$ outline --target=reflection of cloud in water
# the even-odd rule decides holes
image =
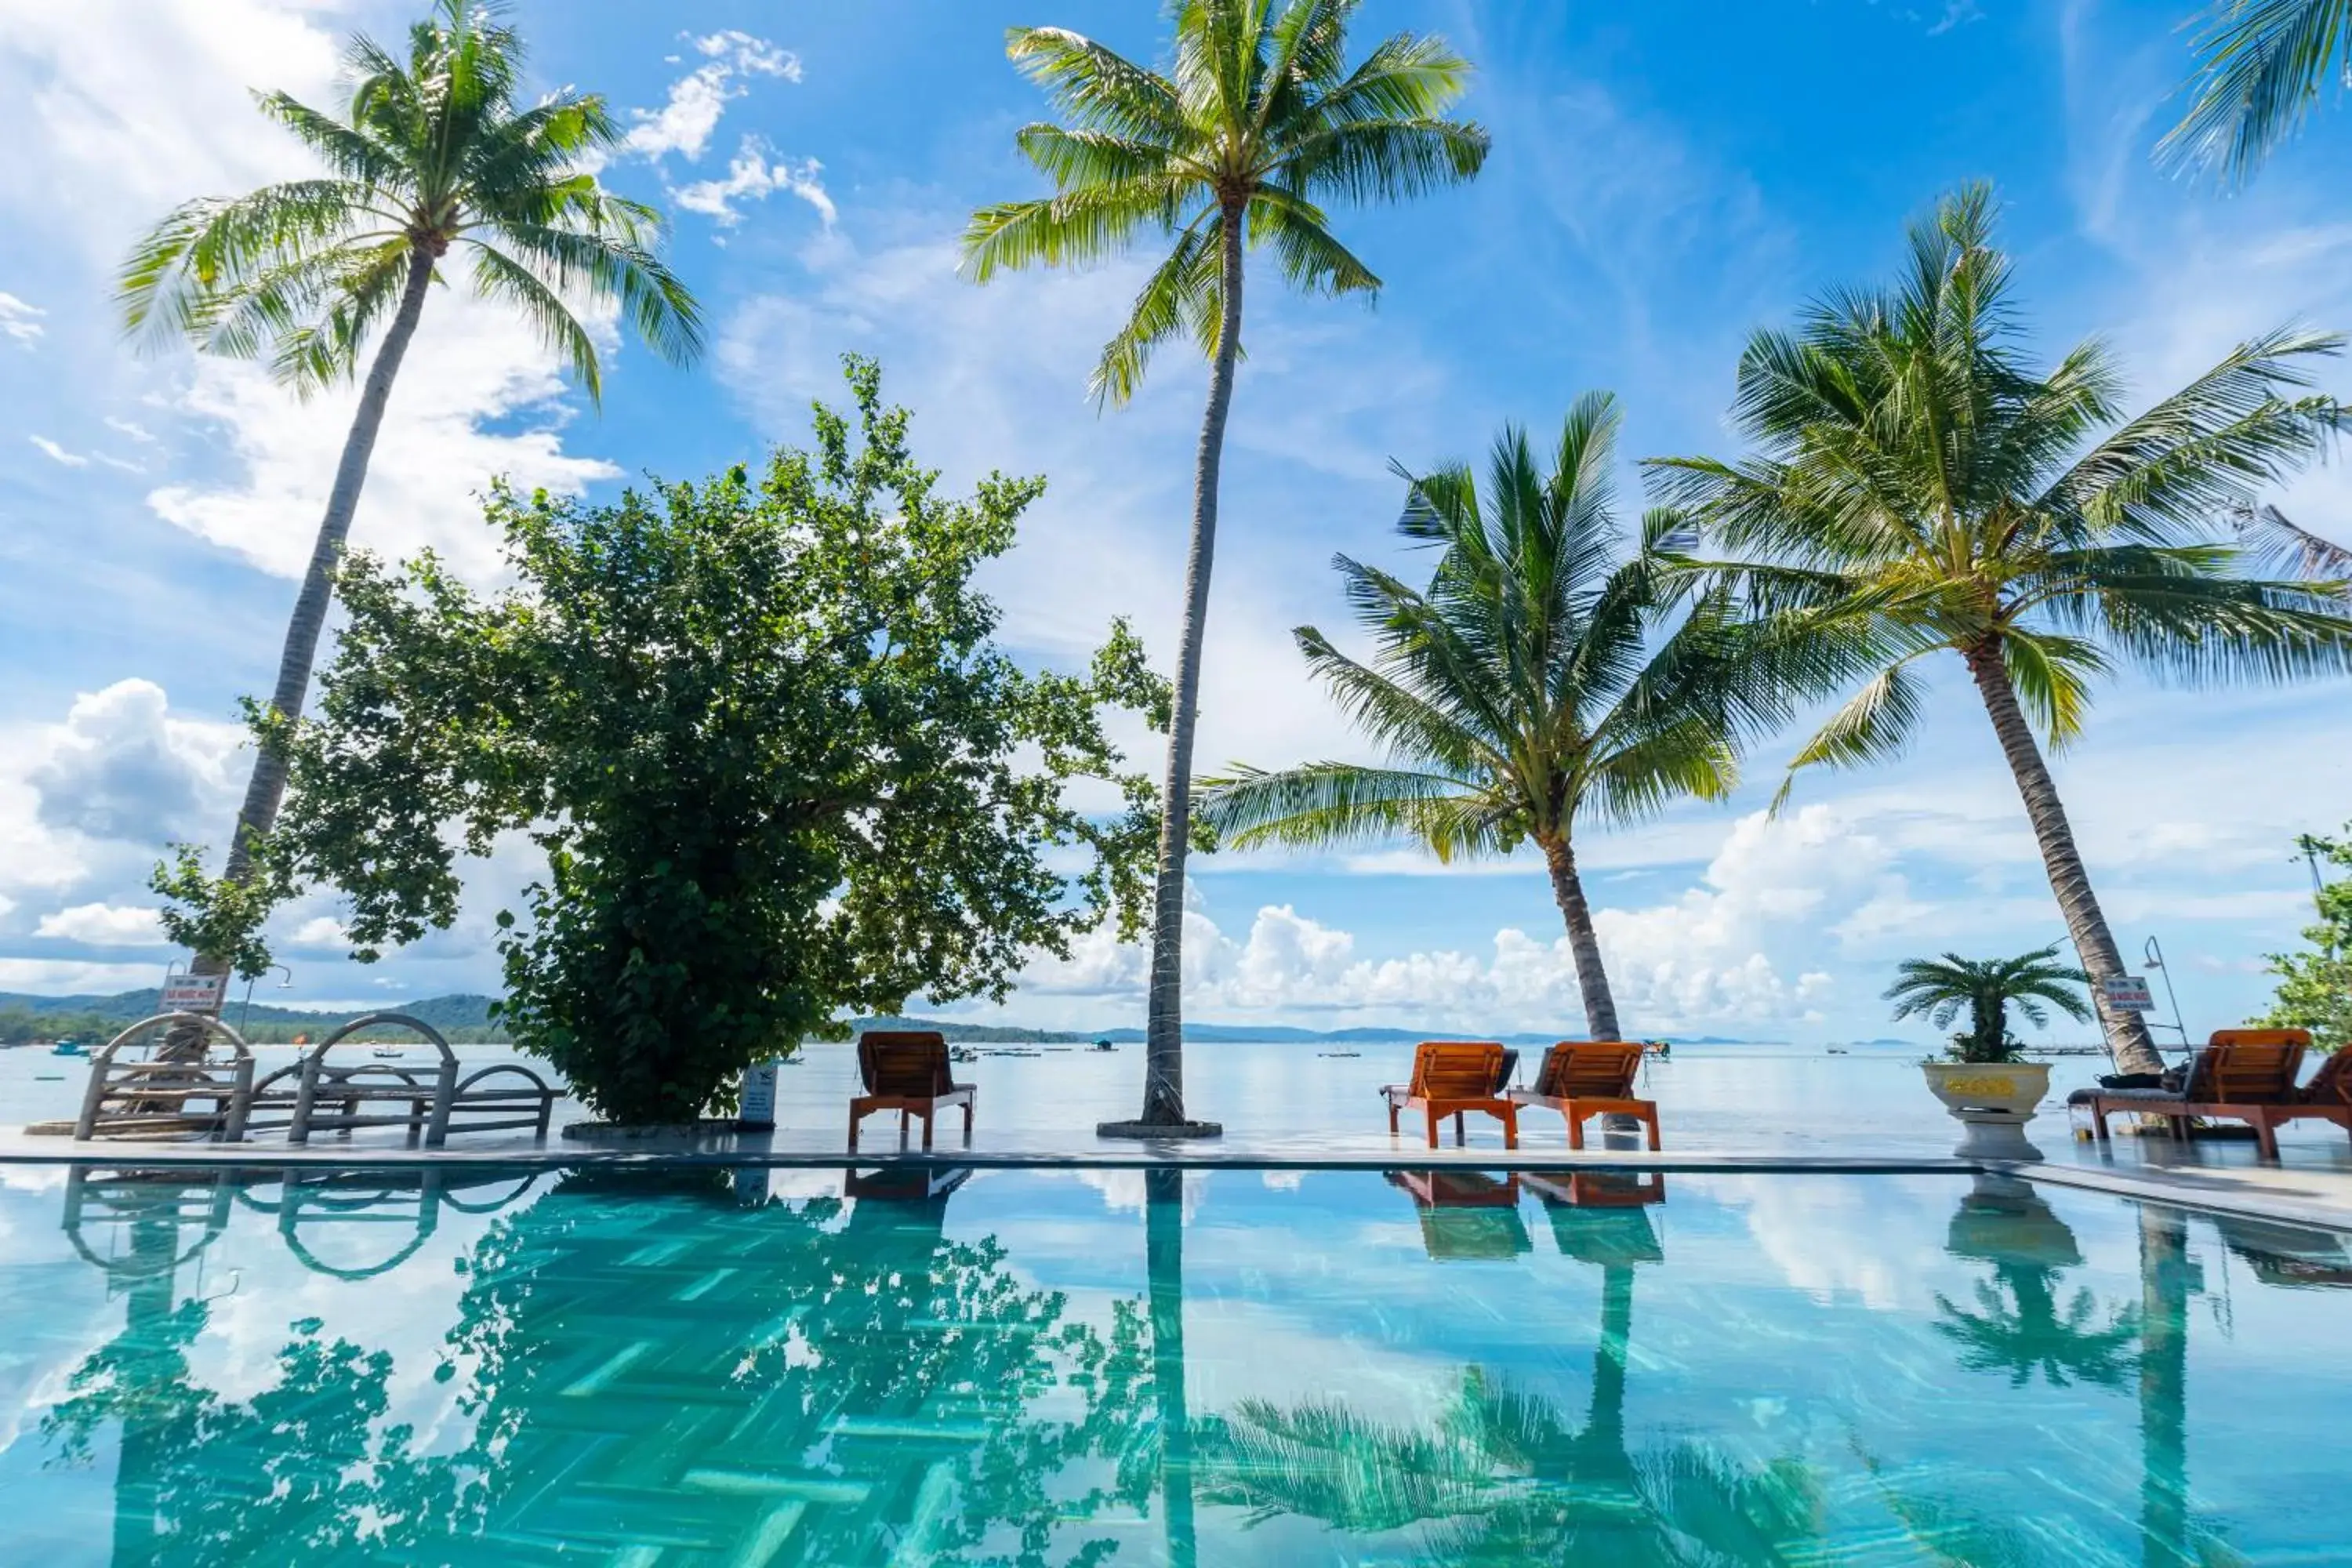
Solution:
[[[1302,1185],[1306,1173],[1303,1170],[1269,1170],[1261,1172],[1261,1180],[1264,1186],[1270,1191],[1296,1191]]]
[[[1058,1173],[1100,1193],[1107,1211],[1141,1215],[1147,1209],[1147,1173],[1139,1169],[1098,1169],[1078,1168]],[[1183,1173],[1181,1208],[1183,1224],[1192,1225],[1205,1198],[1211,1172],[1188,1171]]]
[[[1740,1214],[1759,1247],[1789,1285],[1826,1304],[1855,1298],[1873,1310],[1923,1306],[1932,1296],[1930,1281],[1953,1270],[1942,1243],[1951,1213],[1967,1186],[1959,1178],[1882,1176],[1857,1180],[1781,1174],[1710,1177],[1706,1194]]]

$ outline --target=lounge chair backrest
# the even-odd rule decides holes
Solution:
[[[2304,1086],[2300,1098],[2307,1104],[2352,1105],[2352,1047],[2340,1047],[2324,1059],[2309,1083]]]
[[[933,1098],[950,1092],[951,1072],[947,1043],[941,1034],[930,1031],[874,1031],[859,1037],[858,1056],[862,1081],[868,1095],[911,1098]]]
[[[1475,1100],[1496,1097],[1505,1048],[1497,1042],[1426,1041],[1417,1047],[1410,1094],[1417,1099]]]
[[[1643,1056],[1643,1047],[1637,1043],[1562,1041],[1550,1047],[1540,1072],[1536,1092],[1548,1097],[1568,1099],[1630,1099]]]
[[[2286,1101],[2294,1098],[2302,1058],[2309,1044],[2309,1034],[2301,1030],[2242,1029],[2215,1031],[2202,1058],[2208,1080],[2200,1093],[2193,1083],[2189,1098],[2212,1103],[2256,1103]]]

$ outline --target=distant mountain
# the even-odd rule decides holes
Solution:
[[[492,997],[465,993],[415,1000],[389,998],[378,1008],[334,1010],[288,1008],[255,1000],[248,1015],[257,1033],[263,1027],[311,1031],[330,1029],[373,1011],[398,1011],[446,1033],[483,1031],[491,1027],[488,1012]],[[128,1024],[154,1015],[160,1010],[161,992],[154,988],[108,994],[46,995],[0,993],[0,1011],[22,1012],[39,1016]],[[247,1016],[240,987],[232,986],[224,1014],[232,1021]]]

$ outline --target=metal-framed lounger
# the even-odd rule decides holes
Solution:
[[[545,1136],[559,1092],[529,1068],[509,1062],[489,1066],[459,1079],[460,1059],[439,1032],[418,1018],[396,1013],[377,1013],[353,1019],[331,1034],[300,1059],[288,1127],[289,1142],[305,1145],[315,1131],[346,1132],[366,1127],[401,1126],[426,1147],[442,1147],[449,1133],[528,1129]],[[355,1043],[362,1031],[389,1026],[420,1036],[438,1057],[434,1066],[419,1069],[373,1061],[344,1066],[329,1062],[329,1053],[340,1046]],[[274,1090],[263,1103],[274,1108],[279,1096]]]
[[[75,1122],[39,1122],[26,1129],[30,1134],[69,1134],[78,1141],[109,1138],[134,1139],[194,1135],[237,1142],[242,1138],[253,1087],[254,1062],[251,1051],[237,1031],[211,1016],[175,1011],[142,1019],[121,1031],[94,1056],[81,1109]],[[173,1034],[184,1026],[197,1029],[204,1045],[200,1056],[165,1056]],[[153,1039],[141,1046],[140,1036],[160,1028]]]
[[[1637,1118],[1646,1127],[1648,1149],[1657,1152],[1662,1144],[1656,1102],[1635,1097],[1633,1090],[1645,1048],[1638,1043],[1561,1041],[1549,1048],[1533,1089],[1511,1091],[1511,1098],[1522,1106],[1538,1106],[1559,1112],[1565,1119],[1570,1149],[1584,1149],[1582,1121],[1597,1114],[1622,1114]]]
[[[849,1109],[848,1149],[856,1151],[861,1120],[876,1111],[898,1110],[901,1136],[908,1130],[909,1116],[920,1116],[923,1124],[922,1149],[932,1148],[934,1115],[943,1108],[961,1106],[967,1142],[971,1135],[976,1099],[975,1087],[953,1082],[945,1037],[935,1031],[872,1031],[859,1037],[857,1053],[864,1094],[852,1098]]]
[[[1440,1121],[1450,1115],[1454,1121],[1457,1142],[1465,1141],[1465,1112],[1475,1111],[1494,1116],[1502,1122],[1506,1149],[1517,1148],[1517,1106],[1505,1090],[1517,1056],[1496,1042],[1425,1041],[1417,1046],[1410,1084],[1384,1086],[1381,1092],[1388,1104],[1391,1136],[1400,1135],[1402,1112],[1417,1110],[1425,1115],[1429,1147],[1438,1147]]]
[[[2322,1116],[2352,1128],[2352,1098],[2342,1101],[2346,1117],[2333,1116],[2323,1103],[2306,1103],[2295,1083],[2310,1036],[2301,1029],[2217,1030],[2195,1057],[2181,1089],[2085,1089],[2068,1097],[2070,1108],[2088,1109],[2098,1142],[2110,1142],[2108,1117],[2120,1112],[2160,1116],[2171,1122],[2175,1138],[2186,1139],[2190,1118],[2237,1120],[2252,1124],[2261,1158],[2278,1160],[2276,1124],[2303,1116]],[[2316,1078],[2313,1088],[2327,1088]]]

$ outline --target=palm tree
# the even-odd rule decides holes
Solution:
[[[1106,1131],[1215,1131],[1185,1119],[1181,1085],[1181,945],[1198,680],[1216,527],[1221,456],[1240,346],[1245,246],[1270,245],[1283,278],[1307,293],[1376,293],[1381,279],[1332,235],[1322,202],[1395,201],[1475,175],[1489,146],[1482,128],[1441,117],[1465,89],[1470,68],[1440,39],[1396,34],[1349,68],[1345,32],[1361,0],[1171,0],[1173,65],[1165,76],[1065,28],[1013,28],[1009,56],[1051,94],[1068,122],[1029,124],[1016,137],[1021,152],[1054,182],[1055,195],[979,209],[963,238],[967,268],[983,284],[1005,268],[1091,264],[1123,252],[1140,230],[1155,229],[1174,240],[1102,354],[1092,382],[1098,402],[1123,403],[1135,393],[1154,348],[1183,332],[1209,355],[1213,371],[1195,463],[1195,494],[1158,861],[1148,1005],[1147,1081],[1139,1122],[1105,1124]]]
[[[1801,690],[1843,672],[1833,658],[1803,668],[1776,653],[1769,627],[1742,621],[1725,593],[1685,600],[1675,515],[1659,510],[1645,518],[1639,547],[1628,553],[1615,511],[1612,475],[1621,416],[1613,397],[1595,392],[1572,405],[1546,472],[1523,429],[1508,426],[1494,445],[1485,489],[1461,466],[1412,477],[1400,532],[1442,552],[1427,590],[1343,556],[1335,563],[1378,653],[1369,665],[1343,654],[1313,626],[1294,633],[1311,670],[1388,756],[1389,766],[1323,760],[1273,773],[1244,767],[1202,784],[1202,818],[1234,845],[1319,846],[1402,837],[1422,843],[1440,858],[1507,854],[1530,841],[1541,851],[1572,951],[1589,1031],[1600,1040],[1623,1037],[1575,858],[1578,825],[1630,823],[1685,796],[1720,800],[1736,784],[1738,742],[1786,722]],[[1820,654],[1828,644],[1811,641],[1782,650]]]
[[[1989,188],[1972,184],[1949,196],[1911,231],[1908,273],[1891,289],[1838,291],[1812,306],[1796,331],[1759,331],[1740,359],[1737,418],[1759,451],[1737,464],[1696,458],[1655,460],[1665,495],[1686,504],[1738,561],[1725,568],[1762,607],[1807,616],[1874,651],[1870,677],[1797,754],[1790,766],[1864,764],[1898,752],[1926,711],[1917,663],[1947,650],[1964,660],[2016,781],[2082,966],[2100,983],[2125,972],[2035,734],[2057,749],[2081,734],[2094,681],[2120,659],[2186,684],[2274,681],[2347,668],[2352,631],[2337,582],[2262,578],[2229,528],[2249,513],[2254,490],[2325,452],[2347,418],[2336,399],[2306,393],[2309,363],[2339,350],[2339,337],[2281,331],[2242,345],[2205,374],[2136,417],[2118,423],[2119,374],[2103,344],[2089,341],[2044,371],[2022,355]],[[2123,1071],[2157,1071],[2161,1065],[2139,1015],[2110,1016],[2110,1041]]]
[[[2342,85],[2352,68],[2352,8],[2338,0],[2221,0],[2201,15],[2202,26],[2192,44],[2200,67],[2188,89],[2194,95],[2182,119],[2158,143],[2158,159],[2178,167],[2216,168],[2229,183],[2242,185],[2299,126],[2331,79]]]
[[[1953,1037],[1955,1060],[1991,1063],[2009,1059],[2020,1044],[2008,1029],[2007,1010],[2012,1005],[2037,1028],[2047,1023],[2044,1001],[2078,1021],[2088,1022],[2094,1015],[2079,989],[2089,978],[2080,970],[2056,963],[2057,943],[2007,959],[1969,960],[1948,952],[1937,959],[1908,959],[1898,966],[1898,979],[1883,995],[1898,1004],[1892,1016],[1898,1021],[1924,1013],[1935,1027],[1945,1028],[1964,1007],[1969,1015],[1969,1031]]]
[[[175,209],[134,248],[121,275],[119,294],[129,329],[151,343],[183,338],[203,353],[268,360],[277,376],[305,399],[355,374],[365,344],[380,331],[284,644],[271,709],[281,722],[300,714],[331,595],[333,579],[391,391],[442,261],[455,248],[468,256],[475,292],[520,310],[595,400],[600,395],[598,353],[574,306],[612,300],[653,350],[674,363],[692,359],[702,342],[696,301],[653,252],[660,215],[602,189],[592,169],[623,137],[600,98],[561,91],[527,109],[515,104],[523,48],[514,31],[498,23],[499,0],[437,0],[432,18],[412,26],[405,62],[362,35],[351,40],[344,63],[354,85],[346,118],[310,108],[281,92],[258,96],[257,106],[316,155],[325,174],[228,198],[200,198]],[[257,758],[233,835],[224,879],[241,884],[277,815],[286,784],[286,757],[266,746]],[[223,973],[226,954],[201,953],[199,973]]]

